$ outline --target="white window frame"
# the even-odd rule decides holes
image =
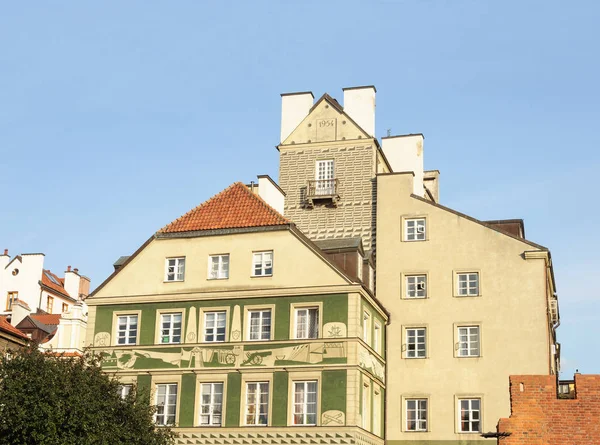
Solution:
[[[121,398],[122,399],[126,399],[131,392],[133,388],[133,384],[120,384],[118,388],[118,393]]]
[[[154,421],[156,425],[162,426],[173,425],[177,423],[177,404],[179,397],[179,383],[164,382],[166,383],[157,383],[155,386],[155,401],[156,411],[154,414]],[[160,392],[161,388],[165,388],[165,395],[164,393],[165,402],[161,406],[159,403]],[[175,403],[168,403],[169,399],[173,394],[175,397]],[[162,406],[164,411],[163,413],[159,413],[159,407]],[[169,422],[167,418],[173,416],[173,422]],[[159,417],[163,417],[162,421],[159,421]],[[175,388],[174,395],[173,393],[173,388]]]
[[[199,382],[196,384],[200,385],[199,392],[198,419],[198,426],[222,426],[224,419],[225,393],[225,383],[220,381],[207,382]],[[209,403],[203,403],[204,388],[207,387],[211,390],[208,392],[209,398]],[[214,390],[220,385],[221,403],[216,403],[215,396],[220,393]],[[220,405],[220,413],[215,414],[215,408]],[[206,405],[208,408],[208,413],[201,412]],[[208,417],[208,423],[203,423],[203,417]],[[220,421],[216,422],[214,417],[218,417]]]
[[[381,437],[381,412],[382,410],[381,389],[378,385],[374,385],[373,392],[373,422],[372,429],[374,434]]]
[[[273,331],[273,312],[272,308],[254,308],[247,310],[247,337],[246,337],[248,341],[266,341],[271,340]],[[252,338],[252,313],[259,313],[258,324],[258,338]],[[263,338],[264,316],[265,311],[269,313],[269,332],[267,338]]]
[[[219,254],[217,255],[209,255],[208,264],[208,279],[210,280],[229,279],[230,255],[228,254]],[[217,268],[216,269],[212,266],[216,264]]]
[[[416,359],[427,358],[427,327],[423,326],[412,326],[410,327],[405,327],[405,343],[406,347],[405,354],[405,358],[410,359]],[[414,344],[414,349],[409,348],[410,344]],[[412,338],[415,342],[410,342]],[[422,331],[422,334],[419,332]]]
[[[315,164],[315,178],[316,182],[315,191],[315,195],[332,195],[335,191],[335,163],[333,159],[326,159],[324,160],[317,160]]]
[[[479,296],[481,292],[480,285],[480,275],[478,271],[462,271],[460,272],[456,272],[455,281],[455,295],[459,297],[472,297]],[[463,281],[467,283],[467,287],[463,288],[462,289],[460,285]],[[476,277],[473,279],[472,277]]]
[[[428,279],[427,274],[407,274],[404,276],[405,290],[405,298],[410,299],[423,299],[428,298]]]
[[[457,341],[456,343],[457,357],[481,357],[481,325],[458,325],[456,328]],[[472,341],[473,334],[476,334],[476,340]],[[466,336],[466,341],[461,340],[461,336]],[[463,349],[463,343],[467,347]],[[465,350],[466,348],[466,352],[462,352]]]
[[[361,420],[361,427],[369,432],[370,427],[371,405],[370,398],[371,389],[370,385],[367,381],[363,381],[362,386],[362,399],[361,403],[362,407]]]
[[[382,327],[381,323],[377,320],[375,320],[374,323],[374,329],[373,348],[377,353],[381,355],[382,333]]]
[[[405,399],[405,431],[410,432],[424,432],[428,431],[428,399],[426,398],[411,397]],[[410,420],[409,415],[410,412],[414,412],[414,428],[410,428],[409,423]],[[409,408],[409,403],[414,403],[414,408]],[[423,429],[422,422],[424,422],[424,427]],[[421,406],[424,402],[424,408]]]
[[[362,318],[363,327],[362,338],[365,343],[369,345],[370,344],[371,328],[371,317],[370,313],[366,310],[363,310],[363,320]]]
[[[270,381],[252,381],[250,382],[246,382],[244,420],[244,424],[247,426],[269,426],[270,402]],[[261,413],[261,404],[266,408],[265,419],[264,423],[260,423]],[[261,396],[266,395],[266,403],[261,403]],[[254,397],[254,403],[250,403],[249,399],[252,394]],[[252,422],[248,424],[248,420],[251,415],[253,417]],[[254,413],[249,412],[251,406],[254,406]],[[266,385],[266,391],[263,391],[262,385]],[[255,386],[254,390],[251,390],[251,386]]]
[[[165,259],[165,267],[164,282],[183,282],[185,279],[185,257],[170,257]],[[173,271],[169,272],[170,267],[173,267]],[[171,266],[170,262],[174,262]],[[169,276],[172,275],[172,277]]]
[[[477,397],[461,397],[457,399],[457,431],[460,433],[480,433],[482,430],[482,399]],[[467,402],[467,407],[468,419],[466,420],[468,423],[468,429],[463,430],[462,407],[462,402]],[[478,402],[478,409],[473,408],[473,402]],[[478,428],[474,429],[473,422],[478,422]]]
[[[294,333],[293,339],[315,339],[320,337],[321,331],[321,306],[311,306],[294,307],[294,327],[293,325]],[[299,317],[299,313],[305,311],[306,311],[306,331],[305,335],[301,335],[299,331],[299,325],[298,321]],[[310,315],[312,310],[316,311],[316,336],[310,336]]]
[[[419,241],[423,241],[427,240],[427,225],[425,217],[412,217],[410,218],[404,218],[404,241],[410,242]]]
[[[159,344],[178,344],[182,343],[183,335],[184,335],[183,326],[184,315],[183,312],[175,311],[167,311],[159,313]],[[180,324],[179,331],[179,341],[175,341],[176,333],[177,329],[175,327],[176,321],[174,321],[174,317],[179,315],[180,319],[179,324]],[[164,329],[163,326],[165,317],[169,317],[169,326],[167,329],[167,334],[163,334]],[[164,343],[163,339],[168,336],[168,341]]]
[[[118,345],[133,345],[137,344],[138,339],[139,323],[139,314],[135,313],[131,314],[118,314],[116,317],[117,326],[116,327],[116,336],[117,334],[116,343]],[[133,323],[131,323],[132,318],[135,318],[135,329],[133,337],[133,341],[130,341],[132,336],[131,334],[132,328]],[[125,329],[124,332],[121,328],[121,319],[125,318]],[[121,336],[121,332],[125,334],[124,338],[125,342],[120,342]]]
[[[292,396],[291,400],[292,406],[291,413],[292,425],[312,426],[316,426],[318,422],[319,396],[319,384],[318,380],[312,380],[296,381],[296,380],[292,382]],[[307,417],[312,414],[312,412],[308,412],[309,404],[307,400],[308,386],[310,384],[315,384],[315,390],[314,415],[315,419],[314,423],[307,423]],[[297,388],[301,385],[302,389],[302,401],[298,403],[296,402],[297,398]],[[302,415],[302,423],[296,423],[296,415]],[[302,411],[297,413],[296,409],[297,407],[301,407]],[[309,406],[313,406],[312,402]]]
[[[274,257],[273,250],[268,250],[266,251],[261,251],[253,252],[252,271],[252,277],[264,277],[273,276]],[[261,267],[257,274],[257,266]],[[266,259],[270,254],[270,259]],[[270,273],[266,272],[270,269]],[[270,260],[270,267],[268,266]]]
[[[227,327],[228,311],[224,310],[205,310],[203,313],[203,342],[208,343],[221,343],[227,341]],[[223,315],[224,320],[223,333],[219,334],[217,329],[222,328],[218,324],[220,315]],[[208,324],[208,315],[214,314],[214,325],[209,327]],[[213,335],[213,340],[207,340],[207,335]],[[219,340],[217,336],[222,335],[223,339]],[[209,334],[209,330],[212,332]]]

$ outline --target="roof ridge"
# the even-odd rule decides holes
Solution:
[[[162,232],[170,226],[179,221],[193,212],[212,201],[218,196],[230,189],[240,182],[234,182],[234,183],[217,193],[212,196],[208,199],[202,202],[179,217],[169,223],[158,230],[158,233]]]
[[[291,221],[282,215],[261,197],[253,192],[242,182],[237,181],[168,224],[159,229],[156,234],[200,231],[204,230],[271,226],[291,224]]]
[[[248,189],[248,187],[241,182],[237,182],[231,185],[240,184],[241,184],[249,195],[253,198],[257,200],[262,204],[276,217],[281,218],[287,222],[287,223],[291,223],[291,220],[290,220],[280,213],[259,195],[254,193]]]

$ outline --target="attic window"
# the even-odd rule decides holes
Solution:
[[[44,273],[49,280],[55,284],[60,286],[61,285],[55,277],[51,274],[46,271],[44,271]]]

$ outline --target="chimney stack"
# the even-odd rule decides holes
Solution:
[[[371,137],[375,137],[375,123],[376,87],[372,86],[364,86],[343,88],[344,96],[344,102],[343,107],[345,112]]]
[[[382,149],[389,163],[392,168],[393,172],[414,172],[413,190],[410,192],[420,197],[424,197],[424,173],[423,150],[423,144],[424,138],[422,134],[411,134],[405,135],[382,137]]]
[[[68,265],[67,270],[67,272],[70,272],[71,270],[71,265]]]
[[[308,114],[310,109],[313,105],[314,97],[312,92],[299,92],[295,93],[285,93],[281,94],[282,100],[281,136],[281,144],[286,139]]]
[[[4,253],[3,255],[7,256],[9,255],[9,251],[8,249],[4,249]]]

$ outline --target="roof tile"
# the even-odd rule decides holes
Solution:
[[[1,317],[0,315],[0,330],[3,330],[23,339],[28,339],[27,335],[25,334],[21,331],[13,326],[7,321],[6,317]]]
[[[55,291],[60,295],[62,295],[70,297],[70,296],[64,287],[64,285],[57,284],[52,281],[50,277],[52,277],[59,283],[61,283],[61,279],[56,275],[49,270],[42,270],[42,278],[41,280],[43,285]]]
[[[241,182],[237,182],[198,206],[161,229],[158,233],[171,233],[234,228],[258,227],[290,224],[289,220],[285,218],[258,196],[253,193]]]
[[[51,326],[59,325],[60,324],[61,316],[60,314],[31,314],[30,317],[46,325]]]

